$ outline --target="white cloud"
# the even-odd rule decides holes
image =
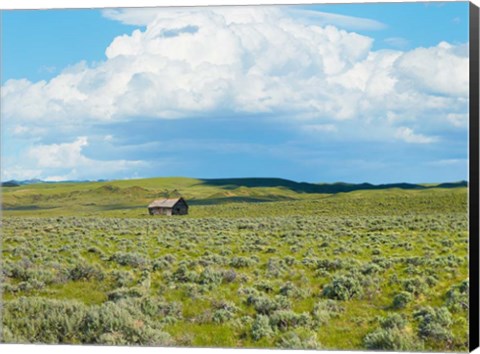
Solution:
[[[436,137],[432,137],[414,133],[414,132],[411,128],[405,127],[401,127],[396,130],[395,137],[400,140],[404,141],[408,143],[421,144],[425,144],[432,143],[438,140],[438,138]]]
[[[468,165],[468,159],[444,159],[440,160],[432,161],[431,160],[430,165],[437,166],[452,166],[459,165],[466,168]]]
[[[467,45],[455,46],[445,42],[441,42],[436,47],[428,48],[418,48],[404,54],[395,65],[399,72],[399,76],[405,80],[404,85],[408,85],[421,90],[435,94],[463,97],[468,97],[469,89],[469,66],[468,49]]]
[[[120,172],[131,172],[138,168],[145,167],[145,163],[141,161],[117,160],[109,160],[105,161],[92,159],[86,156],[82,150],[89,145],[87,137],[79,137],[71,143],[53,144],[43,144],[34,145],[25,150],[17,160],[17,162],[8,166],[2,172],[2,177],[4,180],[13,179],[40,178],[46,180],[87,179],[93,179],[97,176],[112,176]]]
[[[406,142],[435,142],[433,138],[417,134],[402,125],[412,121],[423,130],[445,116],[452,126],[463,124],[462,116],[468,103],[468,51],[466,45],[454,45],[443,42],[431,48],[418,48],[411,51],[391,50],[372,51],[373,39],[338,27],[381,29],[383,24],[370,20],[282,7],[261,7],[231,7],[105,10],[104,16],[125,23],[146,26],[133,32],[114,38],[105,51],[106,60],[94,65],[80,63],[66,69],[49,81],[31,82],[25,79],[7,81],[2,88],[2,112],[9,126],[29,127],[34,124],[38,128],[55,125],[63,128],[80,123],[87,126],[100,122],[134,121],[137,117],[157,119],[175,119],[222,114],[267,113],[277,116],[288,117],[303,129],[304,125],[332,131],[338,121],[354,121],[350,126],[357,132],[376,125],[391,135],[384,138],[397,138]],[[83,141],[75,140],[75,147],[81,151]],[[16,134],[25,136],[26,132],[18,128]]]
[[[42,171],[38,169],[30,168],[24,165],[12,165],[5,167],[2,166],[2,181],[15,180],[24,180],[40,178],[42,173]]]
[[[384,38],[384,42],[391,46],[395,48],[402,49],[407,48],[410,42],[406,39],[402,37],[390,37],[385,39]]]
[[[118,21],[124,24],[130,25],[145,26],[153,21],[157,15],[158,11],[157,9],[141,8],[132,8],[127,10],[121,9],[106,9],[102,11],[102,15],[107,18],[113,20]]]
[[[329,26],[307,25],[291,17],[287,11],[273,7],[244,7],[238,8],[191,9],[164,9],[155,11],[155,16],[146,16],[144,11],[110,11],[107,15],[112,18],[137,18],[138,22],[149,21],[145,30],[136,30],[130,35],[117,36],[105,51],[107,60],[93,67],[81,63],[64,71],[51,80],[34,83],[24,80],[10,80],[5,83],[2,94],[6,117],[24,121],[115,120],[136,116],[167,118],[187,117],[195,114],[220,111],[243,112],[291,112],[300,114],[311,111],[324,115],[336,115],[341,103],[328,85],[327,77],[342,73],[367,56],[372,43],[370,38]],[[338,112],[340,118],[347,114]]]
[[[355,17],[337,14],[321,12],[319,11],[303,10],[292,8],[288,11],[297,18],[301,18],[303,22],[314,25],[319,25],[323,26],[327,25],[331,25],[346,29],[355,31],[358,30],[381,30],[387,27],[385,24],[378,21],[366,18]]]
[[[68,168],[72,168],[78,165],[87,165],[92,162],[81,153],[83,147],[88,146],[88,139],[85,137],[80,137],[72,143],[41,145],[30,148],[27,152],[27,157],[35,161],[38,167],[43,168],[57,168],[61,167]]]
[[[380,30],[388,27],[383,23],[372,19],[342,15],[338,14],[307,10],[296,7],[283,7],[285,13],[306,24],[321,26],[331,25],[349,30]],[[112,20],[118,21],[124,24],[142,26],[146,26],[153,22],[158,16],[162,17],[166,13],[175,14],[175,16],[181,15],[185,13],[185,9],[168,9],[164,8],[156,9],[148,8],[146,9],[138,8],[136,9],[107,9],[102,12],[103,16]],[[241,7],[234,8],[230,7],[218,8],[211,8],[212,11],[221,13],[226,16],[227,22],[250,23],[253,15],[257,23],[265,21],[265,17],[258,14],[265,9],[267,13],[272,11],[275,7],[267,6],[257,6],[254,12],[247,7]]]
[[[447,113],[447,118],[448,122],[449,122],[456,127],[466,127],[468,124],[468,118],[469,118],[468,114],[464,113],[449,113],[448,115]]]
[[[21,135],[27,133],[30,129],[27,127],[23,125],[17,125],[13,127],[13,134],[17,135]]]

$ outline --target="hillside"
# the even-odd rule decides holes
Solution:
[[[348,193],[309,193],[304,190],[319,191],[315,185],[272,179],[199,180],[184,178],[100,182],[44,183],[4,188],[4,203],[12,207],[3,212],[2,226],[4,289],[3,326],[7,341],[27,342],[26,337],[47,343],[196,346],[201,347],[279,347],[287,343],[325,349],[390,349],[399,343],[411,351],[465,351],[468,345],[468,223],[467,187],[446,188],[442,185],[397,186],[388,188],[362,184]],[[190,204],[189,215],[180,217],[151,217],[145,205],[153,198],[166,193],[184,195]],[[443,331],[425,335],[424,327],[432,324]],[[355,185],[319,185],[323,188],[351,188]],[[26,327],[24,318],[34,323]]]
[[[147,204],[156,198],[182,196],[187,199],[190,205],[195,206],[245,202],[264,202],[310,200],[326,197],[337,193],[390,190],[401,190],[418,191],[429,190],[433,188],[456,188],[465,186],[467,182],[452,183],[436,185],[402,184],[387,184],[383,185],[338,183],[332,184],[318,184],[299,182],[276,178],[197,179],[181,177],[170,177],[166,178],[156,178],[91,182],[38,183],[24,184],[10,187],[2,186],[2,208],[6,215],[69,215],[73,214],[88,215],[99,212],[108,213],[119,211],[144,211]]]

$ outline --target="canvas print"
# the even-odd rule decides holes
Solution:
[[[314,349],[467,352],[469,344],[469,220],[468,215],[469,125],[469,2],[329,4],[325,5],[126,8],[2,11],[1,140],[2,271],[1,342],[8,343],[88,344],[128,346]]]

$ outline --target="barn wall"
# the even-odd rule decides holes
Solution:
[[[149,208],[149,214],[152,215],[187,215],[188,213],[188,205],[183,200],[179,200],[173,207],[174,208],[162,207],[155,207]]]
[[[171,215],[171,210],[170,208],[156,207],[152,207],[154,208],[149,208],[149,211],[150,215]]]
[[[184,203],[181,199],[177,204],[174,205],[172,212],[173,215],[187,215],[188,213],[188,207],[185,202]]]

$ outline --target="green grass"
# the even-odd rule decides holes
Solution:
[[[85,281],[71,281],[65,284],[52,285],[44,292],[39,292],[39,295],[44,297],[65,300],[76,300],[84,303],[88,305],[100,304],[106,301],[107,297],[105,292],[106,288],[103,284],[97,282]]]
[[[218,204],[229,204],[227,208],[233,217],[242,215],[234,211],[237,205],[244,203],[310,200],[314,209],[310,209],[310,213],[337,213],[342,211],[336,205],[339,197],[342,207],[357,208],[349,203],[360,202],[377,203],[371,205],[380,213],[386,212],[393,201],[395,205],[403,199],[408,203],[409,196],[425,196],[424,207],[430,212],[428,203],[433,202],[437,208],[442,206],[446,196],[455,195],[463,188],[406,190],[395,188],[388,189],[385,196],[385,190],[360,190],[347,193],[323,194],[302,191],[302,188],[309,190],[317,185],[311,184],[304,184],[278,179],[234,179],[223,182],[237,181],[235,185],[229,184],[223,185],[213,182],[222,180],[203,180],[180,177],[174,177],[102,182],[67,183],[43,183],[11,187],[2,187],[2,208],[6,216],[49,216],[66,215],[89,216],[143,217],[149,215],[146,207],[153,199],[169,196],[181,195],[193,206],[191,215],[202,217],[211,214],[215,216],[230,216],[219,213]],[[264,215],[278,215],[281,210],[268,210]],[[326,200],[323,208],[317,203],[325,198],[333,199],[330,203]],[[287,210],[298,206],[294,204],[283,204]],[[247,185],[254,185],[251,187],[242,186],[242,180]],[[348,203],[343,202],[346,194]],[[369,198],[362,198],[366,193]],[[360,206],[361,211],[367,208]],[[436,200],[439,195],[442,199]],[[259,209],[253,206],[254,211]],[[415,203],[415,207],[421,206]],[[241,213],[245,210],[240,208]]]
[[[68,334],[64,341],[72,343],[125,344],[227,347],[281,347],[340,349],[365,349],[363,338],[380,327],[382,318],[397,313],[405,317],[407,324],[402,333],[424,344],[424,350],[467,351],[468,324],[461,292],[451,301],[447,293],[468,278],[468,249],[467,188],[453,188],[364,190],[333,194],[299,193],[284,187],[255,187],[214,185],[186,177],[88,183],[41,184],[2,189],[4,210],[2,222],[5,318],[5,341],[56,342],[70,306],[86,306],[77,322],[67,324]],[[167,189],[180,191],[190,204],[190,215],[179,217],[151,217],[145,206]],[[446,333],[421,334],[415,312],[427,306],[447,309],[452,319],[445,327]],[[343,300],[325,291],[339,278],[355,282],[358,288]],[[268,335],[255,339],[252,324],[261,315],[268,316],[271,329]],[[28,308],[36,309],[35,317],[46,315],[43,325],[28,326],[13,314],[20,309],[28,319]],[[393,296],[402,291],[412,292],[412,300],[403,309],[392,308]],[[326,310],[316,321],[315,305],[328,300],[339,306],[341,311]],[[288,318],[286,327],[274,327],[275,315]],[[90,319],[101,313],[93,330]],[[21,307],[22,301],[32,301],[31,306]],[[93,339],[88,333],[97,333]]]

